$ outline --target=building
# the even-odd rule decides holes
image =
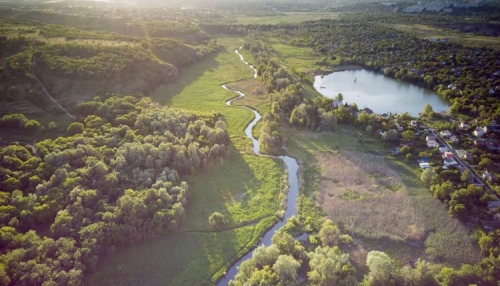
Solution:
[[[453,167],[458,165],[458,164],[454,159],[450,158],[445,158],[443,161],[445,167]]]
[[[419,165],[421,169],[426,169],[431,168],[430,164],[427,162],[423,162],[419,163]]]
[[[470,126],[471,125],[465,122],[462,122],[459,124],[459,128],[462,129],[468,129]]]
[[[427,140],[427,146],[430,148],[435,148],[439,147],[439,144],[434,140]]]
[[[481,127],[476,127],[474,131],[473,130],[473,135],[477,137],[483,137],[485,134],[485,128]]]
[[[445,137],[443,138],[448,138],[452,136],[451,132],[447,130],[444,130],[440,132],[440,136]]]

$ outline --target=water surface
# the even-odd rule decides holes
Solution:
[[[366,70],[350,70],[348,71],[335,72],[328,75],[315,77],[314,86],[316,90],[326,97],[331,98],[335,98],[338,93],[342,93],[344,99],[343,103],[356,103],[360,109],[367,107],[379,114],[388,112],[397,113],[402,113],[407,111],[413,116],[418,116],[418,113],[423,111],[424,106],[428,103],[432,106],[435,112],[441,112],[449,110],[449,103],[445,100],[441,98],[433,91],[411,84],[395,80],[381,74]]]

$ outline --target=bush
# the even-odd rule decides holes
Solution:
[[[67,131],[70,135],[74,135],[80,133],[82,133],[84,128],[83,124],[78,122],[73,122],[68,126]]]
[[[209,218],[209,223],[212,227],[216,229],[220,229],[222,227],[226,224],[226,221],[224,215],[218,212],[214,212]]]

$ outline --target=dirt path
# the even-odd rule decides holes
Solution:
[[[62,110],[66,113],[66,115],[74,119],[76,119],[76,117],[71,114],[60,104],[52,97],[43,84],[36,76],[34,70],[35,62],[35,58],[33,55],[32,64],[32,74],[35,79],[39,84],[46,95]]]

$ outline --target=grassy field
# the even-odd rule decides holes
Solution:
[[[478,36],[453,30],[449,30],[423,25],[417,24],[413,25],[397,24],[399,25],[390,25],[390,27],[403,31],[415,33],[418,37],[425,38],[436,38],[443,39],[461,44],[465,46],[472,47],[485,47],[496,50],[500,49],[500,38],[496,37]]]
[[[220,84],[234,81],[251,76],[251,70],[241,62],[234,52],[234,48],[239,44],[239,39],[227,38],[217,40],[225,46],[226,50],[183,71],[179,78],[178,83],[162,87],[153,94],[153,98],[171,107],[220,112],[225,116],[232,143],[230,155],[221,162],[209,169],[187,178],[190,188],[191,197],[186,212],[186,219],[181,231],[143,244],[120,249],[113,258],[103,259],[99,264],[97,273],[89,276],[87,281],[89,285],[194,285],[209,284],[223,273],[231,263],[258,240],[263,232],[276,220],[275,212],[280,209],[281,191],[284,187],[285,180],[283,167],[280,161],[246,154],[251,141],[244,137],[243,130],[252,118],[251,112],[241,108],[225,106],[225,101],[236,94],[221,89]],[[216,232],[208,226],[208,217],[215,211],[221,212],[228,222],[224,231]],[[258,108],[269,108],[253,100],[248,99]],[[255,83],[244,86],[259,86]],[[248,81],[239,81],[237,85]]]
[[[362,143],[362,135],[350,128],[342,128],[334,133],[317,133],[301,132],[289,136],[289,152],[299,157],[302,168],[303,188],[314,195],[317,203],[329,217],[346,232],[353,236],[366,251],[373,250],[384,251],[402,263],[410,259],[424,258],[456,266],[466,262],[471,263],[480,260],[480,254],[473,241],[469,236],[465,227],[456,220],[450,217],[444,205],[432,197],[419,179],[419,173],[415,166],[411,166],[400,160],[366,153],[367,150],[387,150],[388,148],[375,141],[371,143]]]
[[[286,12],[277,15],[261,16],[239,16],[235,19],[238,24],[269,24],[292,23],[299,23],[305,21],[317,20],[324,19],[339,19],[339,13],[330,13],[308,12]]]
[[[320,67],[315,63],[325,57],[315,52],[309,47],[302,47],[296,46],[289,44],[291,38],[283,37],[285,38],[276,38],[270,39],[270,43],[272,47],[276,50],[280,59],[286,63],[286,65],[299,72],[307,72],[311,70],[315,70]]]

